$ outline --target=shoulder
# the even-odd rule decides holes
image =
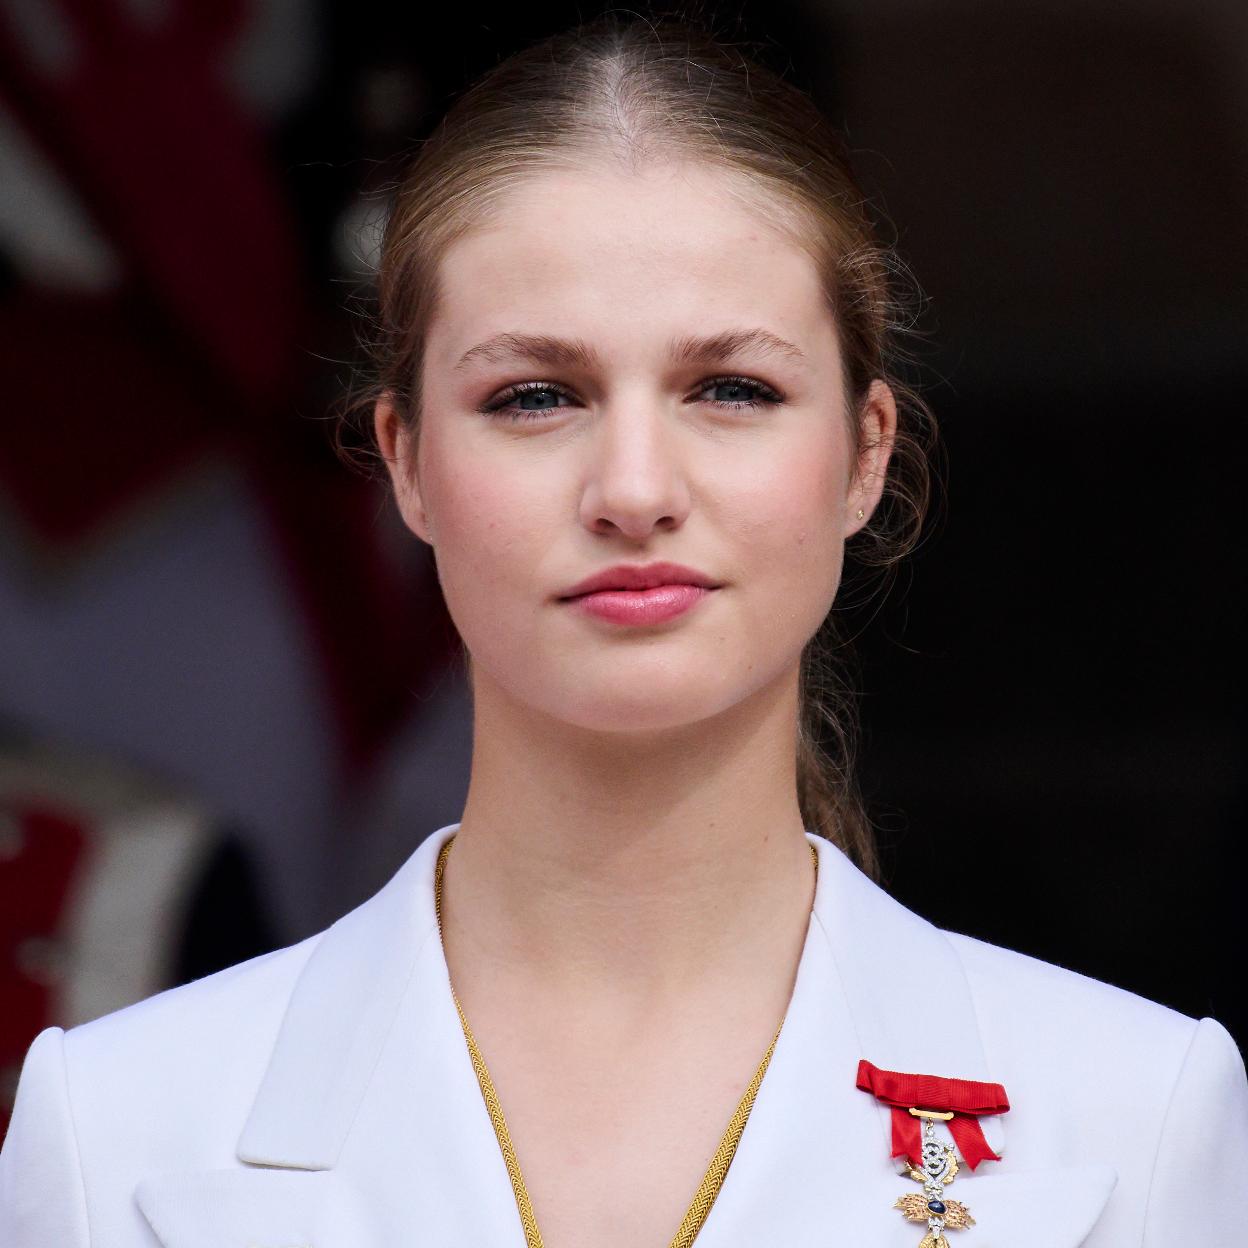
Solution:
[[[85,1244],[92,1238],[88,1225],[109,1227],[119,1242],[137,1242],[144,1233],[129,1197],[138,1176],[178,1165],[223,1169],[233,1165],[236,1142],[268,1063],[293,988],[320,935],[246,962],[73,1028],[48,1027],[32,1042],[23,1064],[9,1129],[0,1152],[0,1243]]]
[[[1226,1122],[1238,1139],[1235,1148],[1248,1163],[1248,1089],[1242,1057],[1232,1037],[1214,1018],[1196,1019],[1141,996],[1074,971],[964,935],[945,932],[966,971],[988,1060],[1007,1088],[1026,1093],[1033,1104],[1041,1091],[1054,1126],[1088,1138],[1123,1125],[1158,1144],[1173,1134],[1186,1135],[1183,1123],[1220,1103],[1234,1111]]]
[[[167,1090],[172,1083],[188,1079],[202,1084],[209,1073],[214,1081],[260,1077],[299,975],[324,932],[296,944],[246,961],[188,984],[166,990],[133,1005],[67,1030],[64,1039],[66,1069],[71,1085],[80,1071],[95,1087],[100,1080],[129,1086],[138,1073],[147,1084],[158,1079]]]
[[[962,934],[947,931],[943,934],[952,944],[962,964],[976,1000],[984,1015],[981,1022],[1013,1037],[1036,1034],[1046,1045],[1061,1040],[1095,1050],[1118,1045],[1127,1036],[1137,1044],[1146,1043],[1155,1056],[1167,1051],[1177,1060],[1181,1057],[1191,1039],[1196,1020],[1180,1012],[1122,988],[1059,965]]]
[[[1142,996],[1063,967],[961,934],[946,932],[968,979],[985,1048],[994,1065],[1013,1069],[1014,1078],[1046,1079],[1063,1088],[1079,1088],[1086,1079],[1088,1094],[1114,1097],[1139,1096],[1141,1088],[1158,1089],[1158,1085],[1177,1076],[1199,1025],[1195,1019]]]
[[[117,1153],[122,1135],[140,1163],[161,1167],[160,1148],[176,1147],[185,1164],[232,1165],[238,1142],[283,1035],[291,1029],[292,1011],[297,1014],[294,1029],[337,1061],[344,1055],[328,1038],[345,1035],[386,985],[401,993],[415,951],[435,924],[430,883],[436,839],[421,845],[385,886],[326,928],[300,942],[161,993],[67,1031],[51,1028],[31,1047],[19,1082],[34,1088],[57,1078],[76,1122],[84,1155]]]
[[[279,1021],[291,991],[312,951],[323,937],[323,932],[289,946],[237,964],[197,980],[161,992],[136,1003],[65,1031],[67,1051],[103,1057],[114,1052],[159,1049],[174,1039],[184,1043],[206,1042],[229,1045],[231,1037],[256,1033]]]
[[[169,990],[61,1034],[56,1028],[41,1034],[29,1052],[21,1079],[31,1097],[54,1078],[61,1084],[56,1092],[73,1122],[77,1151],[91,1171],[107,1172],[124,1165],[137,1173],[178,1159],[179,1164],[232,1165],[236,1142],[266,1071],[294,986],[322,933],[300,943],[244,962],[189,984]]]
[[[1025,1168],[1050,1164],[1055,1142],[1068,1163],[1108,1163],[1118,1172],[1118,1193],[1102,1227],[1105,1243],[1221,1243],[1229,1229],[1222,1194],[1235,1189],[1248,1167],[1248,1079],[1237,1044],[1216,1019],[1196,1019],[1138,995],[1065,968],[966,936],[945,932],[965,970],[989,1066],[1011,1099],[1010,1149],[1014,1162]]]

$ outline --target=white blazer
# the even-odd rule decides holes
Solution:
[[[45,1029],[29,1049],[0,1166],[0,1246],[22,1248],[523,1248],[524,1238],[505,1166],[465,1047],[435,921],[432,869],[453,823],[429,836],[383,890],[317,936],[73,1029]],[[953,1189],[978,1224],[952,1234],[951,1248],[1230,1248],[1248,1237],[1248,1085],[1240,1055],[1226,1031],[1076,974],[931,926],[870,882],[830,842],[811,836],[821,859],[815,900],[787,1018],[728,1176],[698,1238],[698,1248],[915,1248],[924,1231],[892,1207],[899,1194],[920,1189],[890,1161],[890,1112],[854,1085],[861,1057],[881,1068],[1003,1083],[1012,1104],[1008,1115],[980,1120],[1001,1160],[962,1170]]]

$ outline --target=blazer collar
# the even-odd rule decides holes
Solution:
[[[951,941],[938,929],[889,897],[825,839],[809,837],[819,851],[820,869],[812,918],[785,1024],[726,1181],[698,1238],[698,1248],[735,1248],[763,1242],[810,1248],[836,1242],[870,1243],[885,1248],[914,1248],[926,1228],[905,1221],[892,1206],[898,1195],[919,1189],[891,1159],[891,1112],[855,1087],[858,1062],[864,1056],[883,1068],[995,1082],[982,1042],[969,983]],[[1011,1168],[1006,1146],[1009,1124],[997,1118],[982,1120],[987,1140],[1003,1160],[962,1169],[951,1194],[972,1209],[985,1243],[1009,1243],[1012,1248],[1073,1248],[1083,1242],[1100,1216],[1118,1177],[1108,1167],[1062,1167],[1026,1172]],[[952,1237],[969,1248],[977,1244],[970,1232]]]
[[[996,1083],[984,1051],[969,982],[954,947],[942,931],[886,894],[826,840],[807,835],[820,851],[820,870],[812,921],[822,933],[833,966],[831,975],[839,984],[845,1007],[845,1020],[859,1044],[849,1084],[854,1087],[858,1057],[885,1069]],[[989,1146],[1004,1159],[1009,1115],[980,1119]],[[880,1127],[891,1143],[890,1110],[876,1103]]]
[[[450,985],[438,937],[433,895],[433,870],[440,847],[459,827],[456,823],[439,829],[425,840],[378,893],[334,923],[322,936],[296,983],[267,1070],[236,1150],[240,1162],[311,1170],[332,1169],[373,1078],[381,1052],[418,966],[424,969],[424,981],[414,986],[431,993]]]
[[[430,834],[383,890],[324,932],[296,984],[268,1069],[238,1143],[239,1170],[152,1177],[136,1189],[139,1204],[165,1248],[206,1248],[222,1242],[364,1248],[400,1241],[524,1248],[509,1181],[454,1012],[433,903],[433,872],[438,852],[458,823]],[[898,1195],[915,1188],[890,1160],[889,1112],[854,1086],[860,1057],[890,1069],[992,1081],[969,986],[953,945],[938,929],[892,900],[825,839],[810,836],[821,862],[814,905],[787,1018],[728,1176],[699,1238],[699,1248],[734,1248],[764,1241],[809,1248],[837,1239],[911,1248],[923,1232],[890,1207]],[[1012,1172],[1002,1118],[982,1120],[989,1143],[1004,1159],[961,1171],[954,1194],[969,1206],[989,1239],[1021,1248],[1077,1248],[1097,1220],[1117,1179],[1112,1169],[1092,1167]]]

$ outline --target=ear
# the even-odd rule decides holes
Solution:
[[[376,443],[386,464],[400,513],[407,527],[419,538],[429,544],[433,544],[430,526],[421,491],[416,453],[417,447],[411,424],[404,418],[391,392],[387,391],[376,402],[374,408],[374,430]]]
[[[884,381],[877,379],[872,381],[859,415],[859,455],[846,500],[847,520],[845,533],[848,537],[866,525],[879,502],[885,485],[887,468],[895,442],[897,426],[897,404],[891,388]],[[862,519],[857,518],[861,509]]]

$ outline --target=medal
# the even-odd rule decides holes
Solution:
[[[907,1172],[911,1178],[923,1185],[923,1193],[909,1193],[898,1198],[894,1205],[908,1221],[927,1222],[928,1231],[918,1248],[949,1248],[943,1233],[945,1229],[963,1229],[976,1224],[967,1206],[945,1196],[945,1188],[952,1183],[960,1169],[955,1150],[936,1139],[933,1122],[953,1119],[953,1114],[911,1108],[908,1112],[923,1120],[919,1167],[907,1164]]]
[[[988,1145],[977,1118],[1007,1112],[1009,1103],[1002,1085],[880,1070],[865,1060],[860,1062],[856,1085],[892,1108],[892,1157],[904,1158],[906,1175],[922,1185],[922,1191],[905,1193],[893,1204],[908,1221],[927,1222],[927,1232],[917,1248],[950,1248],[944,1231],[965,1229],[976,1224],[967,1206],[945,1194],[960,1170],[958,1151],[972,1171],[984,1160],[1000,1160]],[[936,1136],[935,1123],[945,1122],[958,1150]]]

